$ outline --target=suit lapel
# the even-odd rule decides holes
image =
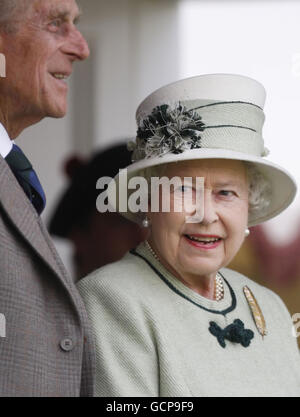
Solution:
[[[65,270],[56,253],[56,251],[40,218],[17,181],[5,160],[0,155],[0,203],[8,216],[18,231],[28,243],[35,251],[59,277],[66,276]]]

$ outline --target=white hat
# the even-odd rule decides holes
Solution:
[[[208,74],[181,80],[163,87],[148,96],[140,105],[137,110],[136,116],[138,127],[136,142],[131,142],[129,146],[133,152],[133,163],[127,167],[128,181],[141,170],[153,166],[180,161],[203,159],[226,159],[247,161],[255,165],[268,181],[271,187],[270,205],[263,213],[257,213],[249,221],[249,226],[253,226],[272,218],[284,210],[294,199],[296,192],[296,185],[294,180],[287,171],[264,158],[268,152],[264,145],[262,134],[262,129],[265,117],[263,111],[266,93],[263,86],[253,79],[244,76],[227,74]],[[120,213],[130,219],[136,221],[141,217],[136,214],[127,211]],[[114,178],[118,184],[119,175]]]

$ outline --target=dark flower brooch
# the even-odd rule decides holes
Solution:
[[[226,339],[229,341],[236,343],[240,343],[244,347],[248,347],[254,335],[253,331],[249,329],[244,329],[244,323],[239,319],[235,319],[234,322],[222,329],[214,322],[211,320],[209,329],[210,333],[216,337],[220,345],[224,348],[226,347],[225,340]]]
[[[128,149],[133,151],[132,160],[135,161],[146,158],[161,156],[168,153],[178,154],[190,149],[201,148],[201,132],[205,130],[205,125],[202,121],[201,116],[193,110],[189,110],[180,103],[173,108],[166,104],[161,105],[154,108],[151,115],[142,120],[138,129],[136,142],[129,142]]]

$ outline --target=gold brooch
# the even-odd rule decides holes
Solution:
[[[260,334],[263,336],[267,335],[266,325],[264,317],[260,308],[253,294],[250,289],[246,286],[244,286],[243,289],[246,298],[250,308],[257,328]]]

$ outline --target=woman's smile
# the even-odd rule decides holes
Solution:
[[[221,237],[214,235],[188,234],[186,234],[183,236],[186,242],[190,245],[201,250],[209,250],[214,249],[220,246],[223,240]]]

